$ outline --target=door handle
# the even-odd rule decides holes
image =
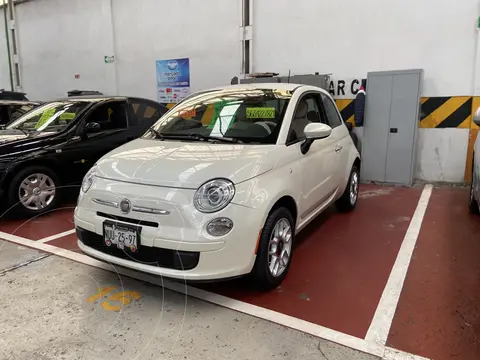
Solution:
[[[342,146],[337,145],[335,148],[335,152],[337,153],[341,151],[342,150]]]

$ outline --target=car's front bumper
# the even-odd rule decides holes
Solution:
[[[212,214],[201,213],[194,209],[192,201],[194,191],[181,189],[153,188],[148,186],[122,183],[109,184],[107,180],[97,181],[94,187],[81,197],[75,211],[74,219],[77,231],[84,232],[95,239],[94,243],[84,240],[80,233],[78,245],[83,252],[95,258],[114,264],[149,273],[177,279],[194,280],[214,280],[235,277],[249,273],[252,269],[255,261],[255,253],[263,216],[260,211],[239,205],[231,204],[219,212]],[[157,205],[171,212],[168,216],[133,213],[128,214],[130,225],[143,220],[138,256],[125,253],[120,254],[105,247],[103,243],[103,222],[126,217],[119,210],[96,203],[91,200],[99,197],[106,197],[112,201],[119,201],[126,197],[142,206],[147,206],[154,198]],[[204,230],[209,221],[219,217],[229,217],[234,224],[230,232],[223,236],[213,237]],[[129,223],[117,220],[120,223]]]

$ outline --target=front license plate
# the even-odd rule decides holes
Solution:
[[[109,222],[104,222],[103,227],[104,241],[106,246],[113,246],[123,250],[126,249],[132,252],[137,252],[139,247],[140,229],[136,227],[127,225]]]

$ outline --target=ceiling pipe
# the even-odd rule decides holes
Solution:
[[[8,61],[11,91],[14,91],[13,70],[12,65],[12,60],[10,46],[10,39],[8,30],[7,13],[7,5],[4,0],[3,1],[4,19],[5,25],[5,29],[4,27],[5,32],[7,51]],[[13,6],[12,4],[9,6]]]

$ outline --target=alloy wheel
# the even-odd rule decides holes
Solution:
[[[282,218],[277,221],[271,234],[268,246],[268,265],[270,273],[274,277],[279,277],[286,269],[291,258],[292,246],[292,228],[289,222],[286,218]]]
[[[350,184],[350,202],[353,206],[356,203],[358,195],[359,181],[358,172],[354,171],[352,174]]]
[[[55,182],[47,174],[36,173],[28,176],[21,182],[18,191],[18,198],[21,204],[26,208],[30,210],[37,211],[41,210],[51,204],[54,199],[56,192]]]

